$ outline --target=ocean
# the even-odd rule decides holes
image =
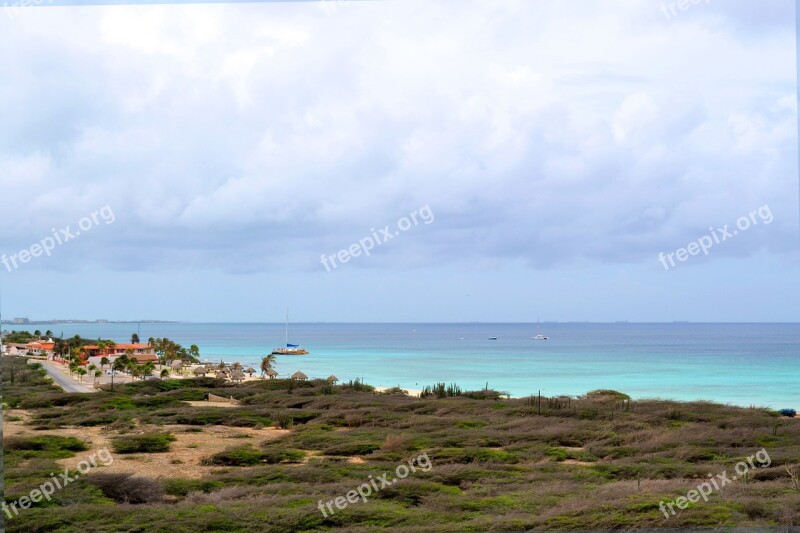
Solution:
[[[800,408],[800,324],[609,323],[542,323],[539,333],[550,337],[546,342],[530,339],[538,333],[534,324],[376,324],[298,323],[290,325],[290,342],[301,344],[311,353],[306,356],[278,356],[276,369],[283,377],[299,370],[314,378],[334,374],[342,381],[359,378],[374,386],[395,386],[416,389],[439,382],[454,383],[469,391],[487,386],[517,397],[540,393],[544,395],[579,395],[598,388],[619,390],[637,399],[709,400],[733,405]],[[94,323],[90,324],[33,324],[26,326],[4,325],[4,329],[52,330],[55,335],[110,339],[126,343],[139,326],[139,337],[145,342],[150,337],[167,337],[186,346],[198,344],[203,360],[238,362],[258,368],[261,357],[284,343],[284,324],[168,323]]]

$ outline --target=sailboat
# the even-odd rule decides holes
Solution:
[[[532,339],[537,340],[549,340],[549,337],[540,334],[539,331],[539,319],[537,319],[537,326],[536,331],[537,329],[537,333],[536,335],[532,337]]]
[[[300,345],[294,344],[290,344],[288,341],[288,334],[289,312],[287,307],[286,317],[285,334],[285,347],[281,348],[274,349],[271,353],[273,355],[305,355],[310,353]]]

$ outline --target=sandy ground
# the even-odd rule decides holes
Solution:
[[[215,426],[202,427],[202,432],[188,431],[193,427],[176,425],[140,427],[133,432],[138,433],[149,431],[169,431],[178,439],[172,443],[170,452],[163,453],[122,455],[113,453],[110,439],[119,434],[98,427],[57,429],[44,432],[33,430],[25,425],[31,414],[21,410],[12,410],[9,415],[15,417],[22,417],[21,421],[4,421],[4,434],[6,438],[16,436],[31,436],[47,434],[76,437],[85,441],[91,449],[77,453],[75,457],[57,461],[66,468],[75,468],[78,463],[105,448],[112,452],[113,461],[109,465],[100,467],[105,472],[130,472],[153,478],[168,478],[172,477],[199,478],[214,472],[218,467],[202,466],[199,461],[203,458],[232,447],[250,443],[256,446],[266,441],[278,439],[291,431],[273,428],[256,429]]]

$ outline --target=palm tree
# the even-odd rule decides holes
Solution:
[[[106,365],[110,365],[110,361],[108,357],[104,356],[103,356],[100,361],[101,365],[101,369],[105,367]]]
[[[260,367],[262,377],[270,370],[271,370],[273,366],[276,362],[276,358],[274,354],[269,354],[271,355],[263,356]]]
[[[50,338],[52,338],[53,334],[54,333],[50,330],[47,330],[45,333],[45,337],[49,339]]]
[[[163,379],[169,377],[169,370],[167,369],[162,369],[160,375],[161,378]]]
[[[76,370],[80,377],[81,378],[79,378],[82,383],[82,377],[87,374],[87,370],[84,368],[80,368]]]
[[[102,376],[102,371],[100,370],[96,370],[94,373],[94,384],[96,387],[97,379]]]
[[[141,342],[137,333],[133,333],[131,336],[131,343],[134,344],[138,344]]]
[[[111,384],[111,390],[113,390],[115,373],[124,369],[126,365],[127,361],[127,357],[124,355],[117,358],[112,365]]]

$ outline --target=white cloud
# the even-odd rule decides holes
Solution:
[[[0,47],[26,52],[0,56],[0,117],[0,175],[12,217],[28,216],[31,205],[47,210],[42,227],[69,221],[110,202],[120,217],[113,231],[96,235],[116,248],[222,269],[314,268],[320,253],[338,247],[426,203],[438,214],[436,224],[386,252],[397,264],[440,264],[488,256],[540,266],[587,260],[610,262],[649,261],[654,252],[679,246],[714,225],[768,202],[777,218],[760,242],[740,238],[730,253],[750,253],[762,246],[776,253],[788,248],[796,228],[796,115],[793,29],[779,15],[791,14],[791,1],[776,1],[758,15],[741,3],[699,5],[668,22],[652,2],[628,0],[617,4],[512,1],[410,2],[352,2],[332,12],[313,4],[154,6],[27,10],[23,22],[0,33]],[[35,221],[27,231],[0,229],[0,240],[10,246],[39,233]],[[235,266],[221,248],[238,251]],[[140,268],[155,268],[162,263],[140,262]]]

